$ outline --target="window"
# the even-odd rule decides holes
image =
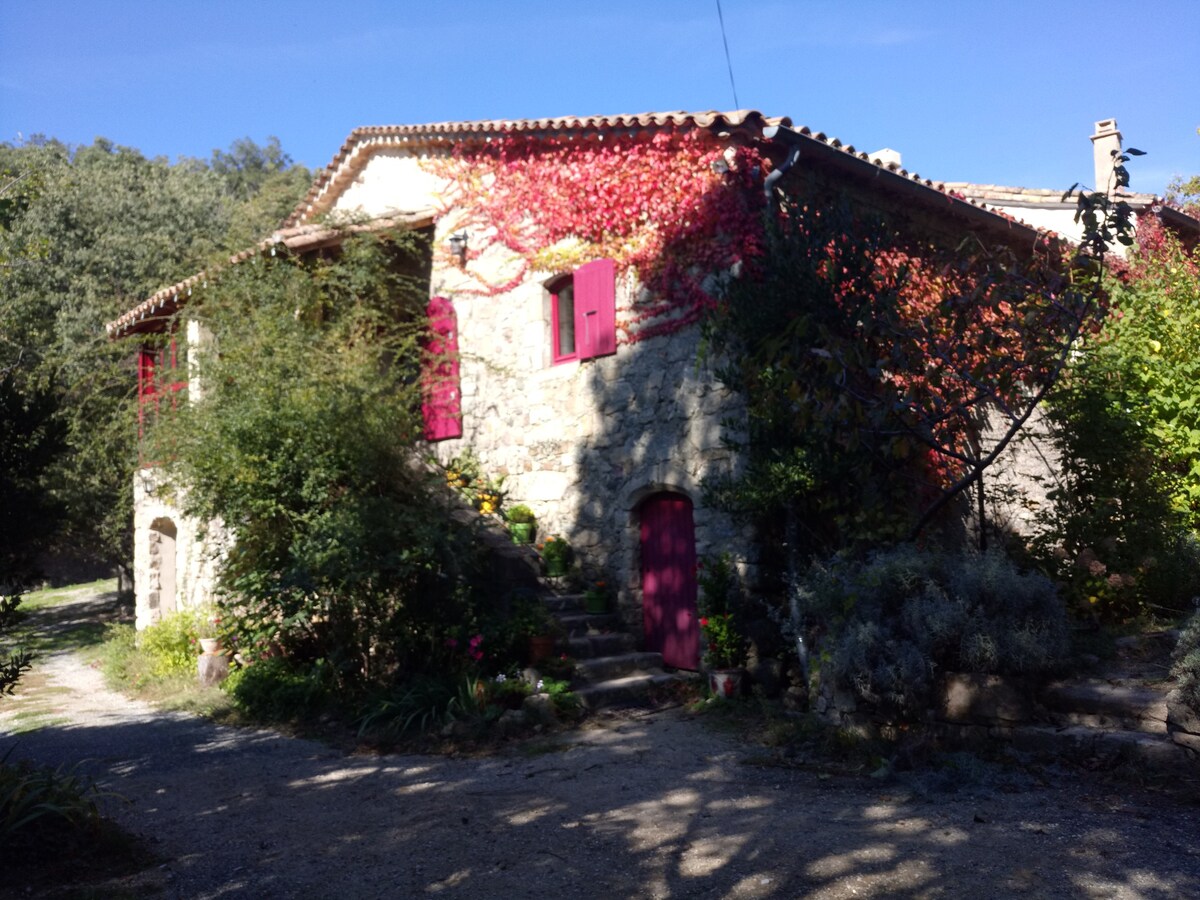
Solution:
[[[456,314],[452,302],[445,297],[433,297],[428,304],[427,313],[429,319],[430,335],[425,344],[422,411],[424,420],[426,441],[434,441],[460,437],[463,433],[462,423]]]
[[[577,359],[575,339],[576,328],[574,314],[574,285],[573,276],[566,276],[551,287],[552,299],[552,311],[553,361],[557,363]]]
[[[612,260],[602,259],[583,265],[571,275],[565,276],[550,284],[551,304],[552,359],[555,364],[574,360],[584,360],[616,353],[615,316],[615,265]]]

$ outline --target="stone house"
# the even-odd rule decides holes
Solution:
[[[1075,220],[1077,205],[1075,196],[1067,196],[1062,188],[1046,188],[1007,186],[961,182],[945,182],[941,185],[946,191],[1015,218],[1029,225],[1051,231],[1076,242],[1082,238],[1083,225]],[[1116,186],[1113,178],[1116,156],[1124,151],[1123,137],[1114,118],[1096,121],[1091,137],[1093,161],[1093,189],[1106,191],[1113,199],[1129,203],[1136,221],[1148,216],[1156,216],[1162,224],[1189,243],[1200,239],[1200,221],[1182,211],[1164,204],[1163,198],[1150,193],[1138,192]],[[1113,251],[1124,253],[1126,248],[1117,245]]]
[[[275,234],[233,258],[234,263],[281,244],[302,254],[339,240],[331,221],[351,221],[360,229],[401,222],[431,232],[429,297],[432,321],[451,351],[426,406],[427,440],[443,462],[471,449],[486,475],[503,479],[509,498],[533,507],[542,533],[564,535],[586,566],[616,585],[623,618],[670,665],[694,669],[697,657],[696,560],[709,552],[728,550],[748,564],[754,560],[754,534],[704,502],[704,479],[735,470],[740,462],[722,441],[722,422],[742,415],[738,399],[722,389],[701,357],[700,318],[717,277],[736,277],[772,188],[781,177],[819,179],[871,206],[912,212],[913,227],[935,227],[942,233],[980,233],[990,240],[1028,246],[1039,232],[906,171],[893,151],[866,154],[829,137],[752,110],[376,127],[355,129],[314,182],[306,198]],[[135,478],[135,582],[139,628],[170,610],[203,602],[211,593],[219,527],[189,522],[159,493],[153,466]],[[107,326],[111,337],[133,339],[170,327],[180,329],[168,350],[139,355],[139,392],[145,408],[172,400],[186,380],[180,349],[207,339],[196,322],[187,322],[187,304],[203,292],[202,273],[161,290]]]

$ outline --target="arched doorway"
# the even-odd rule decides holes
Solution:
[[[176,611],[177,574],[176,569],[177,530],[175,525],[169,518],[154,519],[149,532],[149,605],[152,615],[163,616]]]
[[[684,495],[664,492],[651,495],[640,506],[640,546],[645,646],[647,650],[661,652],[666,665],[689,670],[697,670],[699,661],[699,629],[697,609],[696,556],[692,502]]]

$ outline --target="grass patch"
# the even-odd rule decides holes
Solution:
[[[117,581],[114,577],[83,584],[39,590],[26,593],[22,596],[22,608],[30,611],[47,607],[57,606],[69,601],[95,594],[117,593]]]
[[[96,660],[110,687],[164,709],[184,711],[224,721],[236,721],[236,711],[228,694],[219,688],[199,685],[196,670],[165,669],[159,656],[140,647],[134,625],[125,623],[107,625],[103,639],[97,647]]]
[[[32,733],[46,728],[66,726],[71,721],[65,717],[57,716],[36,710],[27,710],[14,715],[8,720],[6,731],[9,736],[16,736]]]

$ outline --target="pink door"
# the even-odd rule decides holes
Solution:
[[[681,495],[662,493],[649,498],[641,505],[641,555],[645,646],[647,650],[662,652],[665,665],[692,670],[699,668],[699,633],[697,609],[696,558],[692,502]]]

